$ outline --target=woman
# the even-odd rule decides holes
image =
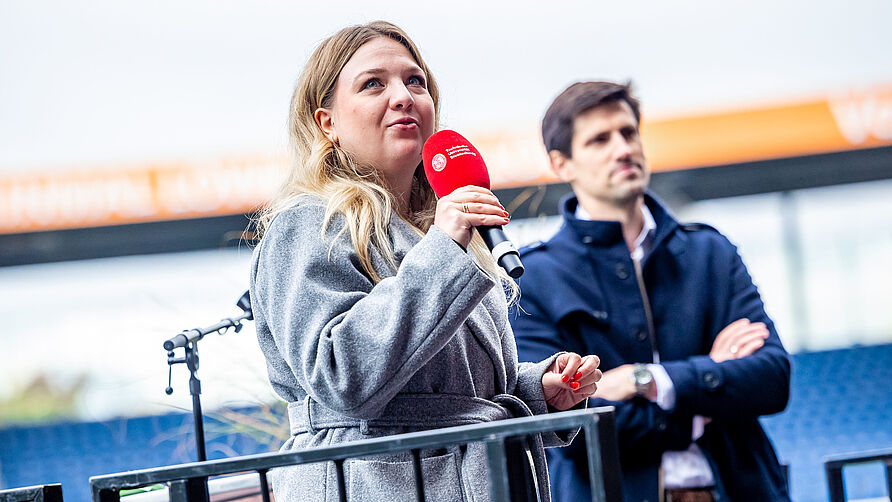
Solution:
[[[344,29],[322,42],[308,61],[292,96],[290,126],[297,161],[280,194],[260,213],[259,224],[263,237],[253,256],[251,292],[259,341],[266,357],[272,387],[288,402],[292,436],[281,451],[330,445],[365,438],[542,413],[573,408],[596,390],[598,358],[564,353],[537,364],[518,364],[502,285],[515,294],[516,286],[496,265],[473,227],[506,224],[508,215],[490,190],[466,186],[437,201],[420,164],[423,143],[435,130],[439,99],[435,81],[414,44],[401,29],[384,21]],[[422,452],[424,480],[429,500],[488,500],[488,485],[482,446]],[[345,462],[348,500],[409,500],[414,491],[408,453]],[[331,462],[280,469],[272,478],[277,501],[335,501],[339,495]],[[568,444],[570,438],[551,433],[542,435],[547,446]],[[539,461],[540,496],[548,501],[547,472]]]

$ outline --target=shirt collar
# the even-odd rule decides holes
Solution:
[[[634,246],[631,255],[633,259],[638,260],[642,259],[645,254],[650,251],[650,246],[656,231],[656,225],[654,217],[646,204],[641,204],[641,210],[643,217],[643,226],[641,231],[634,241]],[[580,220],[592,221],[593,219],[582,206],[581,204],[577,204],[574,216]]]

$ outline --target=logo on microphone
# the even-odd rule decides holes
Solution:
[[[447,162],[446,156],[441,153],[437,153],[431,160],[431,166],[435,171],[439,172],[443,170],[446,166]]]

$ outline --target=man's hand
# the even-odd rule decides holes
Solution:
[[[549,369],[543,374],[542,381],[543,390],[547,404],[556,409],[563,411],[571,408],[583,400],[591,396],[598,388],[596,384],[602,377],[601,371],[597,369],[601,361],[597,356],[591,355],[581,357],[577,354],[569,352],[560,354]]]
[[[717,336],[709,355],[713,361],[718,362],[740,358],[751,354],[763,346],[769,335],[769,331],[763,322],[751,323],[748,319],[744,318],[735,321],[724,328]]]
[[[634,381],[633,371],[635,366],[631,364],[624,364],[603,373],[596,392],[592,397],[601,398],[613,401],[624,401],[629,400],[637,395],[637,391]],[[656,383],[652,380],[644,397],[652,401],[656,399],[657,395]]]

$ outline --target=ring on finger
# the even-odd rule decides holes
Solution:
[[[732,345],[729,350],[731,354],[737,355],[739,349],[737,345]]]
[[[467,203],[463,203],[461,208],[462,212],[466,213],[470,213],[469,208]]]

